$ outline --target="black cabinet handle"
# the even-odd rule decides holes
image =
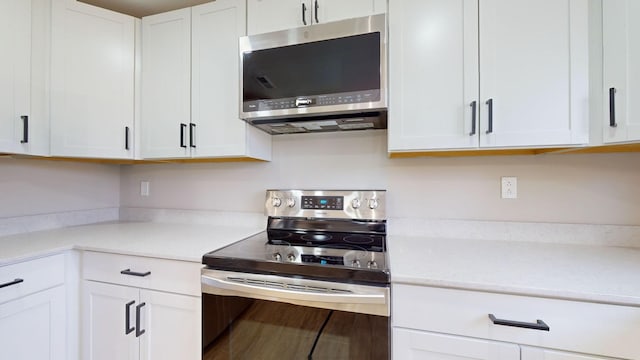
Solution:
[[[5,284],[0,284],[0,288],[8,287],[14,285],[24,282],[24,280],[19,278],[16,278],[16,279],[10,282],[4,283]]]
[[[307,25],[306,18],[306,4],[304,3],[302,3],[302,20],[304,25]]]
[[[316,23],[319,23],[318,16],[318,11],[319,7],[318,0],[315,0],[314,3],[315,10],[314,14]]]
[[[141,329],[140,322],[140,309],[147,304],[143,302],[143,303],[140,304],[136,306],[136,337],[139,337],[146,332],[145,331],[144,329]]]
[[[489,99],[486,102],[487,107],[488,105],[488,128],[486,132],[486,134],[489,134],[493,132],[493,99]]]
[[[180,147],[185,148],[187,147],[185,143],[185,132],[187,125],[183,123],[181,123],[180,126]]]
[[[469,132],[469,136],[472,136],[476,134],[476,119],[477,105],[477,101],[472,101],[470,105],[472,109],[472,129],[470,133]]]
[[[23,137],[20,143],[28,143],[29,139],[29,132],[28,119],[29,117],[25,115],[24,114],[21,118],[23,122]]]
[[[609,89],[609,124],[610,127],[617,127],[616,119],[615,106],[615,97],[616,89],[612,87],[612,88]]]
[[[192,123],[190,123],[190,131],[189,135],[190,139],[190,147],[192,148],[196,148],[195,139],[195,134],[196,124]]]
[[[145,273],[131,271],[130,269],[125,269],[120,272],[121,274],[135,276],[141,277],[145,277],[151,274],[151,272],[150,271],[144,272]]]
[[[130,321],[130,306],[134,304],[136,302],[134,301],[130,301],[129,303],[125,304],[125,335],[127,335],[135,330],[135,327],[129,327]]]
[[[499,325],[517,327],[537,330],[546,331],[550,331],[549,327],[544,321],[540,320],[536,320],[536,323],[532,323],[516,321],[500,319],[498,319],[492,314],[488,314],[489,319],[494,323],[492,324]]]
[[[125,128],[125,150],[129,150],[130,149],[129,145],[129,141],[130,129],[127,125]]]

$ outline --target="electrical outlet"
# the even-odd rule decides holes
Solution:
[[[150,182],[148,181],[141,181],[140,184],[140,196],[147,197],[149,196],[150,192]]]
[[[501,199],[517,199],[517,177],[501,177]]]

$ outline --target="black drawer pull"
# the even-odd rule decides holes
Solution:
[[[306,17],[306,11],[307,9],[305,3],[302,3],[302,19],[303,23],[306,27],[307,24]]]
[[[485,133],[488,134],[492,133],[493,131],[493,99],[488,99],[485,104],[488,106],[488,128]]]
[[[144,302],[136,306],[136,337],[139,337],[146,332],[144,329],[141,329],[140,322],[140,309],[147,304]]]
[[[125,128],[125,150],[130,150],[129,142],[130,134],[130,129],[127,125]]]
[[[196,124],[192,123],[190,123],[189,126],[190,130],[189,134],[190,140],[190,147],[192,148],[196,148],[195,138]]]
[[[23,139],[19,142],[24,144],[29,142],[29,127],[28,123],[29,117],[26,115],[22,116],[21,115],[22,122],[23,120]]]
[[[8,287],[14,285],[24,282],[24,280],[19,278],[16,278],[16,279],[10,282],[4,283],[5,284],[0,284],[0,288]]]
[[[134,304],[136,302],[134,301],[130,301],[129,303],[125,304],[125,335],[127,335],[135,330],[135,327],[129,327],[130,321],[130,306]]]
[[[180,125],[180,147],[183,148],[187,148],[186,144],[185,143],[185,133],[187,126],[186,124],[182,123]]]
[[[135,276],[141,277],[145,277],[151,274],[151,272],[150,271],[144,272],[145,273],[131,271],[130,269],[125,269],[120,272],[121,274]]]
[[[494,323],[492,324],[499,325],[517,327],[537,330],[546,331],[550,331],[549,327],[544,321],[540,320],[536,320],[536,323],[532,323],[516,321],[500,319],[498,319],[492,314],[488,314],[489,319]]]
[[[609,91],[609,126],[612,127],[617,127],[616,118],[615,103],[615,99],[616,89],[614,88],[610,88]]]
[[[477,103],[476,101],[472,101],[470,105],[472,110],[471,109],[472,115],[472,129],[470,133],[469,132],[469,136],[472,136],[476,134],[476,119],[477,107]]]

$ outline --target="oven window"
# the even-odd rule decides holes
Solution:
[[[278,302],[203,294],[203,359],[265,359],[290,360],[311,359],[389,359],[389,318],[385,317],[301,306]]]

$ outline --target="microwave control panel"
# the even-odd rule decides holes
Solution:
[[[262,100],[248,101],[243,103],[244,112],[282,110],[323,106],[330,106],[350,104],[375,102],[380,101],[380,90],[367,90],[362,91],[304,97],[298,97]]]

